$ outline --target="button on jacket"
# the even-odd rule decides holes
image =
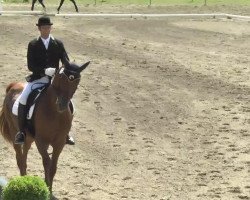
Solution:
[[[41,37],[38,38],[31,41],[28,46],[27,58],[28,68],[32,73],[29,77],[29,81],[33,81],[42,77],[45,76],[44,69],[46,68],[53,67],[57,69],[59,68],[59,61],[61,60],[62,63],[64,63],[65,58],[69,60],[68,56],[66,52],[63,44],[61,40],[56,39],[51,36],[49,44],[48,49],[46,49],[42,40]]]

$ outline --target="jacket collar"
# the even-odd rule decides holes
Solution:
[[[50,39],[54,41],[56,39],[53,37],[54,36],[50,34]],[[41,39],[41,36],[39,36],[38,35],[37,40]]]

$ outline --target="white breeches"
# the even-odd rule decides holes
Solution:
[[[45,76],[32,82],[30,82],[26,83],[26,84],[23,91],[22,92],[20,96],[20,98],[19,102],[24,105],[28,104],[27,103],[27,100],[29,95],[31,92],[32,91],[37,88],[41,87],[46,84],[49,83],[50,80],[48,76]]]

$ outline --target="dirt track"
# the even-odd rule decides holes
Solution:
[[[81,200],[119,200],[124,199],[153,200],[221,199],[225,200],[250,199],[250,181],[249,177],[250,167],[250,73],[250,30],[248,22],[225,19],[94,19],[68,18],[52,18],[54,25],[53,35],[63,40],[71,58],[79,63],[90,60],[92,64],[83,76],[74,99],[77,110],[73,125],[72,132],[77,142],[75,147],[66,146],[60,158],[54,185],[54,194],[58,199]],[[36,26],[37,17],[0,17],[0,38],[1,100],[3,100],[6,85],[12,81],[24,81],[24,76],[28,74],[26,67],[26,53],[28,41],[37,36]],[[0,136],[0,175],[9,178],[18,175],[13,149]],[[28,157],[28,173],[43,176],[42,161],[34,145]]]

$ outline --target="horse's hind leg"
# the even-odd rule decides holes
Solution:
[[[60,3],[59,7],[57,9],[59,15],[59,13],[60,9],[64,2],[64,0],[61,0]]]
[[[38,0],[39,2],[42,6],[45,12],[46,12],[46,8],[43,2],[43,0]]]
[[[32,0],[32,4],[31,8],[32,12],[34,9],[34,4],[35,4],[37,0]]]
[[[32,143],[31,141],[26,141],[24,145],[23,146],[14,144],[14,148],[16,153],[16,159],[18,167],[20,171],[20,175],[23,176],[27,174],[26,169],[27,171],[27,155]]]
[[[16,159],[18,167],[20,171],[20,175],[22,176],[26,175],[26,167],[23,159],[22,152],[22,146],[20,145],[14,145],[14,147],[16,154]]]
[[[78,8],[76,4],[75,0],[69,0],[74,4],[76,12],[78,12]]]

